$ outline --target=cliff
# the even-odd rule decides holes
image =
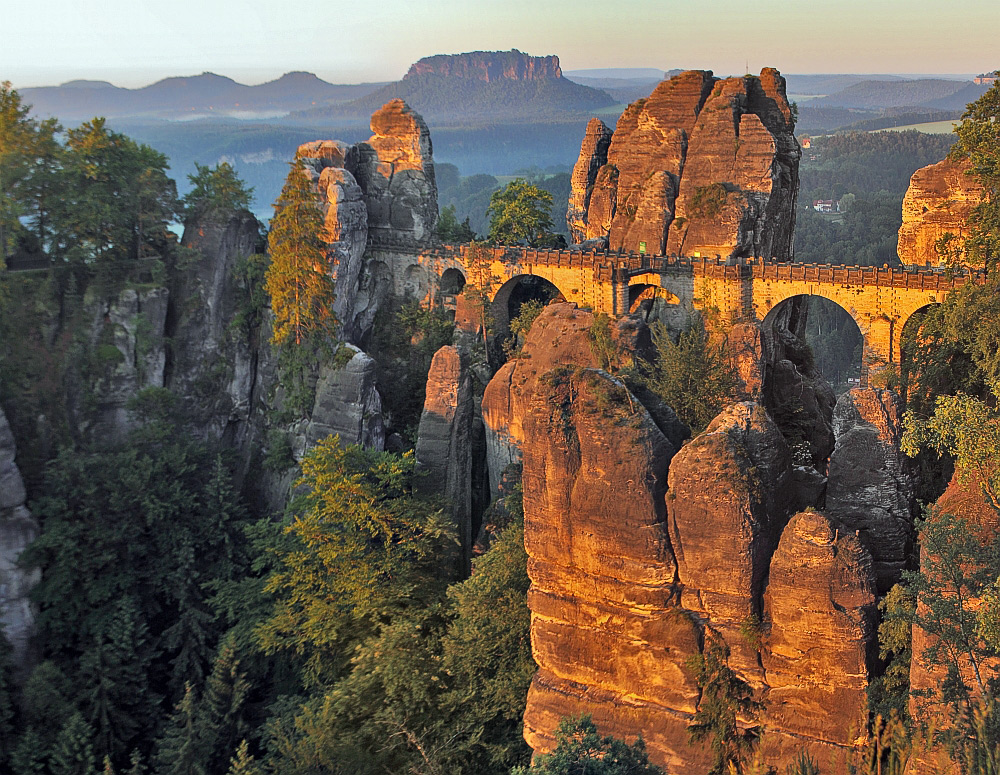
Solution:
[[[730,649],[729,665],[764,704],[765,761],[783,768],[802,750],[845,769],[866,714],[870,655],[874,641],[875,570],[866,541],[820,510],[827,479],[816,470],[793,464],[793,452],[765,404],[746,402],[727,407],[703,433],[683,445],[677,426],[663,421],[663,410],[651,411],[618,380],[597,367],[588,337],[594,315],[569,304],[552,303],[535,322],[520,358],[505,365],[485,389],[482,414],[492,437],[491,461],[522,458],[526,546],[529,556],[532,651],[540,668],[531,685],[525,717],[525,737],[537,752],[552,750],[556,723],[566,715],[591,714],[602,732],[629,739],[641,734],[654,761],[681,775],[706,771],[708,750],[689,744],[688,728],[703,699],[689,660],[702,652],[706,637],[721,637]],[[643,340],[641,320],[624,317],[614,328],[616,347],[627,353]],[[882,416],[858,409],[875,424]],[[832,431],[825,454],[835,446]],[[846,422],[836,427],[848,437]]]
[[[563,77],[559,58],[553,55],[541,57],[532,56],[513,49],[508,52],[495,52],[479,51],[453,55],[437,55],[423,58],[411,65],[404,79],[427,75],[470,79],[489,83],[501,80],[528,81]]]
[[[368,115],[380,105],[393,99],[402,99],[433,123],[483,121],[494,124],[498,121],[523,121],[576,118],[599,109],[614,106],[615,100],[603,91],[576,83],[563,77],[557,56],[535,57],[513,50],[506,52],[475,52],[427,57],[413,64],[403,79],[349,103],[292,113],[292,118],[315,120]]]
[[[936,248],[937,241],[947,233],[959,238],[958,257],[962,261],[961,239],[967,232],[966,222],[973,209],[983,197],[983,188],[969,173],[968,163],[946,160],[917,170],[912,176],[903,203],[903,222],[899,230],[898,251],[901,262],[905,265],[939,264],[942,260]]]
[[[574,242],[597,239],[615,250],[670,254],[773,258],[784,261],[791,257],[800,150],[793,134],[794,123],[785,93],[785,81],[777,71],[767,67],[757,76],[717,80],[710,71],[687,71],[659,84],[649,97],[631,104],[622,115],[607,147],[603,141],[607,129],[592,123],[588,128],[574,172],[568,223]]]

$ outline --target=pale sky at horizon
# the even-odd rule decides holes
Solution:
[[[212,71],[244,83],[262,83],[291,70],[308,70],[333,83],[398,80],[413,61],[428,55],[517,48],[532,55],[558,54],[565,70],[611,67],[689,68],[710,69],[722,75],[773,66],[786,73],[977,73],[1000,68],[1000,4],[994,0],[844,0],[808,3],[803,0],[703,0],[698,4],[676,0],[530,0],[378,0],[369,7],[340,1],[283,7],[272,0],[101,0],[0,0],[0,78],[20,88],[55,84],[77,78],[107,80],[120,86],[139,87],[163,78]]]

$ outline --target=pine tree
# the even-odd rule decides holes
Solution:
[[[323,216],[303,159],[297,157],[292,165],[279,199],[276,203],[269,236],[270,265],[265,286],[271,297],[274,322],[273,341],[277,346],[292,342],[297,345],[326,336],[332,337],[337,323],[332,310],[333,290]]]
[[[198,721],[198,703],[195,693],[190,684],[185,687],[184,696],[176,708],[158,745],[154,765],[155,775],[206,775],[206,758]]]
[[[93,732],[80,713],[75,713],[66,724],[60,734],[51,758],[50,767],[51,775],[95,775],[93,750],[91,742]]]
[[[249,747],[245,739],[240,742],[235,755],[230,761],[230,765],[227,775],[264,775],[260,766],[249,752]]]
[[[203,737],[204,748],[219,765],[225,765],[225,758],[233,748],[240,736],[246,732],[246,724],[242,711],[250,689],[250,685],[241,669],[231,637],[221,644],[210,675],[207,680],[198,715],[198,727]],[[211,766],[210,771],[221,771],[221,766]]]

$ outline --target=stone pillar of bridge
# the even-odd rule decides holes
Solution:
[[[616,270],[614,275],[613,284],[613,316],[621,316],[629,313],[629,287],[627,274],[622,270]]]
[[[898,346],[899,336],[897,330],[896,321],[883,314],[871,317],[865,325],[860,325],[864,343],[861,381],[863,386],[868,386],[870,377],[875,373],[891,364],[898,365]]]

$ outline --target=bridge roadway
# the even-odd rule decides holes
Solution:
[[[521,247],[498,247],[471,254],[467,246],[418,251],[398,247],[371,251],[396,264],[406,253],[413,265],[405,270],[411,279],[418,265],[430,271],[444,287],[457,270],[467,283],[485,287],[500,317],[505,317],[510,293],[525,276],[538,276],[551,282],[567,300],[616,317],[634,310],[644,299],[654,296],[668,302],[698,309],[715,308],[724,320],[735,322],[756,321],[766,324],[783,302],[797,296],[823,296],[845,309],[858,325],[864,340],[865,363],[868,368],[898,361],[901,334],[907,321],[916,313],[943,300],[948,293],[969,281],[983,282],[983,273],[952,274],[936,268],[886,268],[743,261],[698,257],[631,255],[563,250],[538,250]]]

